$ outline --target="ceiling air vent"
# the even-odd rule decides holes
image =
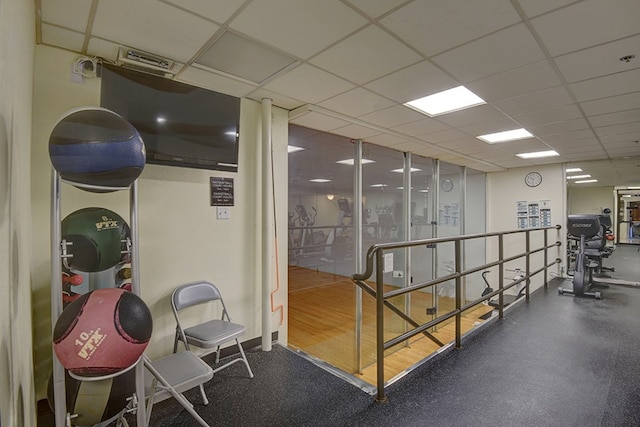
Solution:
[[[119,48],[117,62],[122,67],[161,76],[168,76],[173,75],[177,72],[174,69],[175,62],[146,52],[122,47]]]

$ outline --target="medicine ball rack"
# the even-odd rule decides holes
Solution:
[[[66,256],[61,236],[61,182],[65,182],[53,167],[51,183],[51,309],[52,333],[58,318],[63,310],[62,289],[62,265]],[[140,297],[138,238],[138,214],[137,179],[130,186],[121,188],[92,186],[84,186],[87,191],[114,191],[129,190],[129,224],[131,233],[130,254],[132,292]],[[53,378],[54,414],[56,427],[69,427],[73,425],[72,421],[75,415],[68,412],[66,406],[65,370],[52,348],[53,360]],[[135,393],[132,397],[133,403],[144,402],[145,396],[145,389],[143,356],[130,368],[135,370]],[[138,426],[147,426],[146,408],[144,404],[137,405],[136,413]],[[75,187],[82,189],[84,185],[68,182]],[[110,377],[125,373],[131,369],[125,369]],[[106,377],[86,378],[85,380],[100,380]]]

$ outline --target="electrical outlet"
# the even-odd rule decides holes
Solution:
[[[404,277],[404,273],[403,271],[395,270],[393,272],[393,277],[396,278],[402,278]]]
[[[216,215],[217,219],[230,219],[230,211],[229,207],[217,207],[216,211]]]

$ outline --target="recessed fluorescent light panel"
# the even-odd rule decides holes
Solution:
[[[533,152],[516,154],[516,156],[517,156],[523,159],[540,158],[546,157],[559,156],[559,155],[556,151],[552,150],[548,151]]]
[[[338,161],[335,163],[350,165],[354,165],[354,159],[346,159]],[[363,158],[362,160],[362,164],[375,163],[375,161]]]
[[[565,172],[570,173],[578,172],[582,172],[582,169],[580,168],[567,168]]]
[[[432,117],[480,105],[486,102],[463,86],[454,88],[411,101],[404,104],[406,106]]]
[[[312,182],[319,183],[324,183],[331,182],[331,180],[329,179],[315,178],[317,179],[311,179],[308,181]]]
[[[386,187],[389,185],[385,184],[373,184],[368,187],[373,188],[381,188]]]
[[[531,133],[521,127],[520,129],[516,129],[478,136],[477,138],[491,144],[511,141],[529,138],[534,137]]]
[[[391,172],[402,173],[404,172],[404,169],[402,168],[398,169],[391,170]],[[422,171],[422,169],[412,167],[410,170],[410,172],[415,172]]]
[[[596,179],[592,179],[588,180],[581,180],[575,181],[573,182],[577,184],[586,183],[591,183],[598,182],[598,180]]]
[[[288,145],[288,153],[293,153],[299,151],[304,150],[304,148],[290,145]]]
[[[591,175],[589,174],[585,174],[581,175],[577,175],[567,176],[567,179],[578,179],[591,178]]]

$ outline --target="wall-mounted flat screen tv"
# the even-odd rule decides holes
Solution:
[[[240,99],[227,95],[164,78],[109,65],[102,66],[101,96],[101,106],[120,114],[136,128],[144,140],[148,163],[185,167],[236,172],[238,167],[238,155]]]

